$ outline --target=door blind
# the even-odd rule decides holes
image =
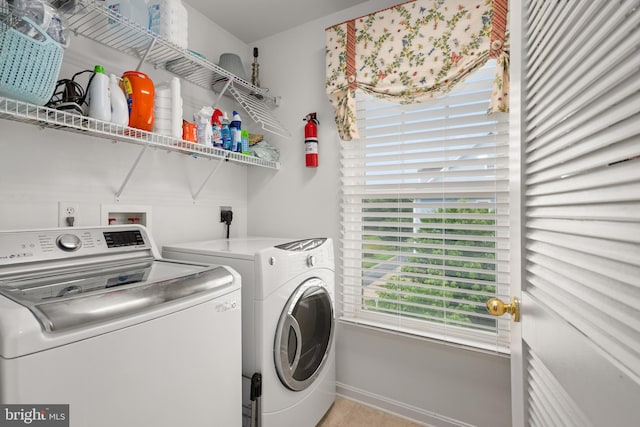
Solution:
[[[569,325],[612,365],[640,385],[640,149],[640,56],[636,53],[640,42],[640,2],[636,0],[606,1],[551,2],[539,0],[527,2],[526,11],[525,121],[526,263],[526,278],[523,289],[542,307],[560,321]],[[563,425],[571,411],[559,411],[558,417],[550,417],[540,396],[550,387],[560,394],[566,392],[551,384],[538,380],[529,382],[529,417],[532,425]],[[579,404],[595,425],[619,424],[607,419],[611,414],[599,413],[592,403],[580,400]],[[608,392],[598,401],[616,405],[614,412],[622,418],[638,410]],[[568,382],[562,385],[581,397],[598,391],[575,386]],[[540,378],[541,360],[529,367],[530,376]],[[532,360],[543,349],[532,348]],[[556,377],[564,372],[554,371]]]
[[[496,64],[491,61],[448,94],[422,104],[402,105],[372,97],[362,92],[356,94],[360,140],[343,142],[341,150],[342,206],[342,320],[504,352],[509,350],[509,321],[494,318],[487,314],[485,304],[490,297],[509,295],[508,114],[487,114]]]

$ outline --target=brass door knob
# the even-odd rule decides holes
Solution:
[[[510,303],[506,304],[501,300],[497,298],[492,298],[486,302],[487,311],[492,315],[495,316],[501,316],[506,313],[511,314],[513,321],[518,322],[520,321],[520,316],[519,301],[516,297],[512,297]]]

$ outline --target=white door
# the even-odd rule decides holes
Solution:
[[[513,254],[522,254],[515,266],[515,295],[521,299],[521,323],[513,323],[512,376],[514,426],[631,426],[640,424],[640,52],[640,0],[555,1],[541,0],[511,3],[512,40],[512,134],[521,144],[514,144],[515,166],[521,170],[513,184],[523,196],[513,205],[515,216],[523,221]]]

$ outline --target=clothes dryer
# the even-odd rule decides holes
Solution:
[[[245,419],[245,425],[268,427],[312,427],[317,424],[335,400],[335,358],[334,339],[335,323],[334,302],[335,272],[332,239],[318,238],[299,240],[255,237],[202,241],[163,247],[163,256],[167,258],[227,265],[239,272],[242,279],[243,353],[242,357],[244,406],[254,408],[256,413]],[[257,373],[261,375],[261,392],[258,405],[250,405],[251,379]]]

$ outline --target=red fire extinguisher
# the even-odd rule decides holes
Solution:
[[[318,148],[317,127],[318,122],[315,111],[314,113],[309,113],[303,120],[307,121],[305,128],[305,143],[306,163],[306,167],[318,167]]]

